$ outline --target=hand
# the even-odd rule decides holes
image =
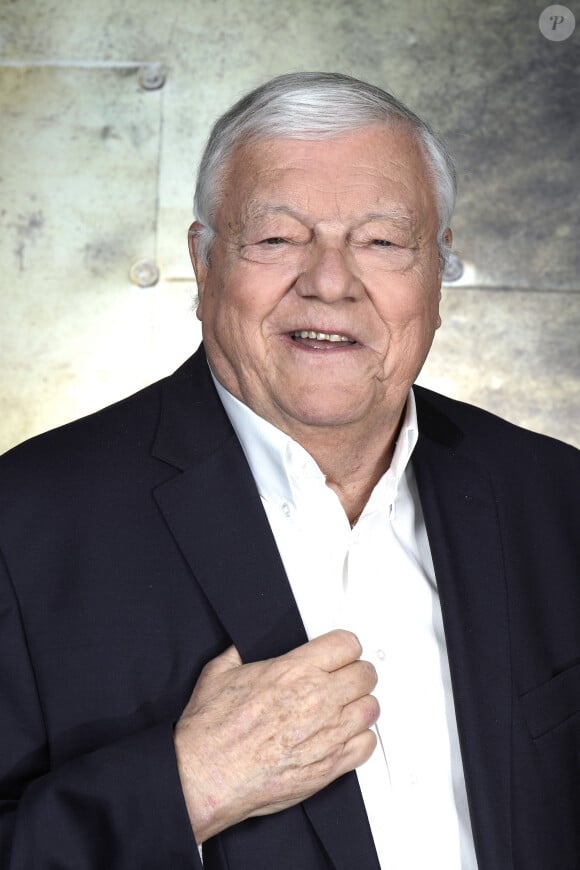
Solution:
[[[179,771],[192,826],[198,843],[249,817],[270,814],[299,803],[368,759],[376,746],[376,737],[370,729],[379,717],[379,703],[370,694],[378,679],[373,664],[359,660],[362,650],[356,635],[344,630],[334,630],[278,658],[243,665],[234,646],[206,664],[175,730],[175,744]]]

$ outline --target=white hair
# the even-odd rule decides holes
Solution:
[[[450,224],[455,205],[457,186],[453,161],[445,145],[428,125],[392,95],[378,87],[343,74],[319,72],[299,72],[278,76],[249,93],[217,120],[208,139],[200,164],[194,202],[194,214],[203,228],[198,233],[198,253],[203,261],[208,262],[211,245],[215,236],[214,222],[222,191],[222,184],[228,159],[236,149],[250,142],[274,138],[316,139],[338,135],[379,123],[403,122],[415,135],[422,149],[433,180],[439,220],[437,239],[442,264],[446,262],[449,251],[444,235]]]

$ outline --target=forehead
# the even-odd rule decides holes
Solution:
[[[312,140],[285,138],[264,139],[239,147],[230,157],[226,169],[218,218],[246,221],[271,213],[278,213],[287,208],[322,218],[354,218],[360,214],[382,212],[408,214],[414,221],[420,219],[430,221],[436,217],[435,195],[430,171],[421,144],[405,124],[377,125],[340,135]]]

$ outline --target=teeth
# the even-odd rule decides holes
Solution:
[[[337,334],[331,334],[320,332],[316,332],[312,330],[304,330],[302,331],[291,333],[295,338],[323,340],[333,342],[343,342],[348,343],[353,341],[345,336]]]

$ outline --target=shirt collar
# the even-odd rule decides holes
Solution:
[[[304,448],[293,439],[260,416],[230,393],[217,379],[210,369],[217,392],[245,454],[260,495],[267,500],[289,499],[295,502],[296,481],[308,479],[324,484],[325,478],[317,463]],[[404,474],[418,439],[418,427],[415,398],[412,390],[410,390],[401,427],[394,451],[390,467],[377,486],[380,491],[386,483],[389,493],[389,502],[393,502],[396,497],[398,486]]]

